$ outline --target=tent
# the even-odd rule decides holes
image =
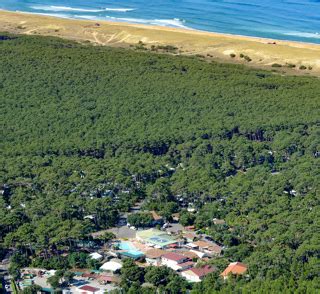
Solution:
[[[92,253],[91,252],[90,257],[93,259],[98,260],[103,258],[104,257],[100,254],[96,252]]]
[[[101,270],[114,272],[121,269],[122,268],[122,264],[121,261],[115,260],[111,260],[111,261],[104,263],[100,268]]]

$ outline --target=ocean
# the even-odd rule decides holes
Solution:
[[[320,0],[191,0],[123,0],[117,1],[95,0],[0,0],[0,9],[35,13],[67,18],[114,21],[165,26],[223,33],[297,41],[315,43],[320,43]]]

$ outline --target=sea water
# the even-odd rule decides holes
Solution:
[[[118,1],[94,0],[0,0],[0,9],[29,12],[67,18],[98,20],[103,20],[165,26],[241,35],[307,42],[320,43],[320,0],[122,0]]]

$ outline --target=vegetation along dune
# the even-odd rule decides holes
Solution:
[[[213,33],[164,27],[98,21],[64,19],[47,16],[14,12],[0,11],[0,31],[37,35],[50,35],[78,41],[89,41],[94,44],[120,47],[124,47],[142,42],[146,48],[170,46],[159,51],[167,51],[177,54],[202,56],[206,58],[226,61],[234,63],[241,63],[256,67],[269,68],[282,72],[290,72],[296,74],[320,74],[320,45],[287,41],[283,41]]]

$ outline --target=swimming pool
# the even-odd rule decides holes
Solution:
[[[119,249],[124,251],[120,253],[120,254],[136,259],[141,257],[145,255],[140,251],[138,250],[137,249],[131,242],[120,242],[119,245]]]

